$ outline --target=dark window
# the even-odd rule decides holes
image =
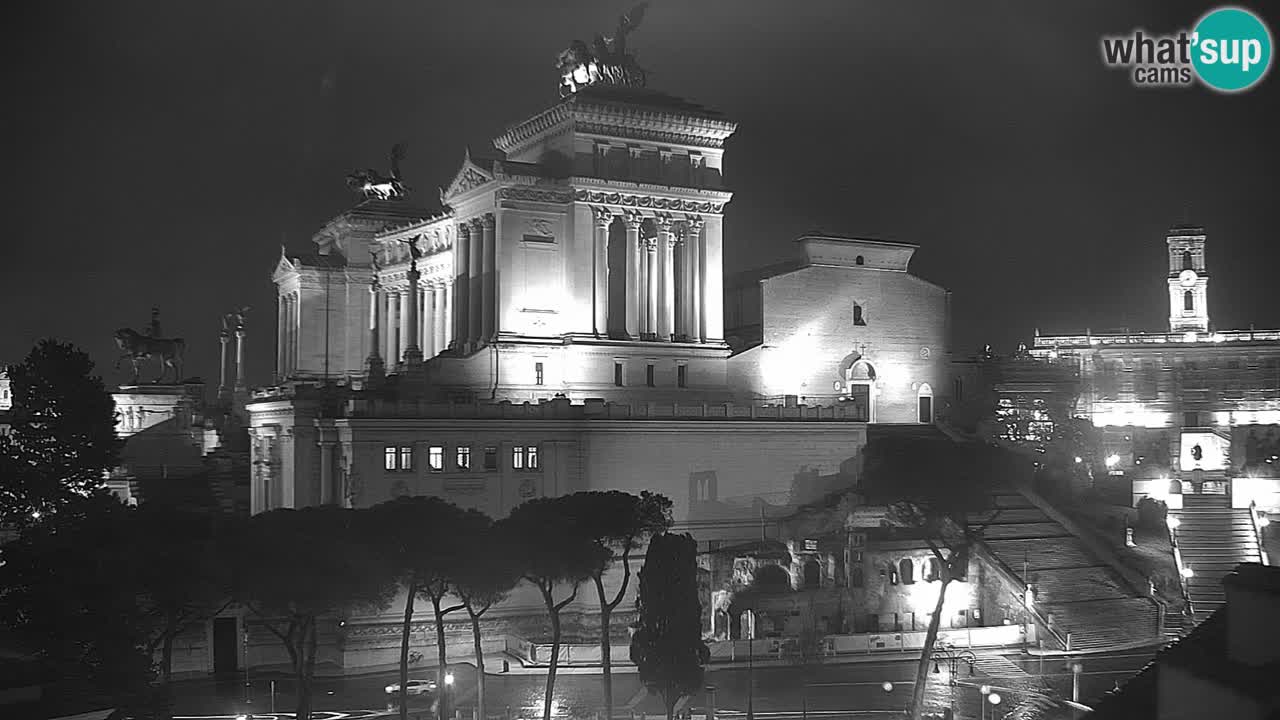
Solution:
[[[456,467],[461,470],[468,470],[471,465],[471,450],[470,446],[458,446],[456,450]]]
[[[498,449],[495,447],[486,447],[484,450],[484,469],[489,470],[494,470],[498,469]]]
[[[1183,270],[1193,269],[1193,254],[1189,251],[1184,251],[1182,254],[1182,262]]]
[[[912,561],[908,558],[903,558],[898,565],[898,569],[902,584],[909,585],[915,583],[914,574],[914,567]]]
[[[960,378],[955,378],[953,382],[953,391],[954,399],[958,402],[963,400],[963,380]]]
[[[853,320],[855,325],[860,326],[864,326],[866,323],[863,314],[863,308],[859,305],[855,304],[853,307]]]
[[[646,367],[646,385],[650,387],[655,387],[655,366],[649,363]]]
[[[815,560],[809,560],[804,567],[804,585],[806,589],[816,589],[821,587],[821,572],[819,563]]]
[[[1183,412],[1183,427],[1199,427],[1198,418],[1198,412]]]
[[[865,583],[863,568],[859,565],[855,565],[852,569],[851,576],[851,583],[852,587],[859,588],[863,587]]]
[[[544,384],[544,366],[542,362],[535,362],[535,384],[540,386]]]
[[[855,265],[861,266],[865,264],[864,256],[858,255],[855,259]]]
[[[677,365],[677,386],[683,388],[687,387],[687,365]]]
[[[1184,310],[1190,312],[1195,310],[1194,294],[1190,291],[1186,291],[1184,294]]]
[[[620,387],[624,385],[623,378],[623,364],[619,362],[615,362],[614,367],[614,385]]]
[[[933,557],[928,559],[928,565],[925,580],[928,582],[939,581],[941,578],[941,565],[936,557]]]

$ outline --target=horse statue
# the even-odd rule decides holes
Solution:
[[[373,169],[366,169],[353,172],[347,175],[347,183],[350,188],[360,193],[367,199],[372,198],[382,200],[394,199],[403,197],[407,194],[408,188],[402,181],[401,176],[400,163],[404,159],[406,151],[406,144],[400,143],[392,148],[390,160],[391,171],[389,176],[385,176]]]
[[[174,370],[174,383],[181,381],[181,370],[185,348],[185,341],[180,338],[166,338],[148,337],[129,328],[122,328],[115,332],[114,339],[122,354],[117,359],[114,368],[119,369],[121,362],[127,358],[131,361],[133,369],[132,383],[137,384],[139,380],[141,365],[143,361],[155,358],[161,362],[161,371],[159,376],[154,382],[158,384],[164,380],[168,368]]]

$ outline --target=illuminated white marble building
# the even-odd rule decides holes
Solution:
[[[1188,493],[1198,486],[1209,491],[1229,491],[1236,506],[1245,507],[1253,500],[1262,508],[1280,508],[1274,469],[1280,460],[1280,330],[1224,330],[1213,326],[1207,292],[1211,265],[1206,254],[1206,234],[1202,228],[1176,227],[1167,233],[1168,266],[1165,280],[1169,304],[1168,331],[1069,335],[1036,335],[1030,353],[1039,360],[1076,367],[1080,383],[1073,413],[1088,418],[1104,432],[1105,453],[1111,471],[1135,476],[1135,494],[1168,498],[1171,480],[1180,480]]]

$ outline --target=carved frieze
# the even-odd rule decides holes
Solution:
[[[542,237],[554,237],[555,233],[552,227],[553,223],[550,219],[542,218],[530,218],[526,220],[527,228],[527,234]]]
[[[698,201],[676,198],[667,198],[611,192],[587,190],[576,190],[575,199],[581,202],[626,207],[690,213],[723,214],[724,204],[705,201]]]
[[[575,196],[572,190],[566,189],[550,189],[521,186],[513,186],[500,189],[497,194],[499,199],[510,200],[519,200],[535,202],[558,204],[566,204],[572,202]]]

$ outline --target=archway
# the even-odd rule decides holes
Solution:
[[[932,424],[934,419],[933,414],[933,392],[931,386],[927,383],[921,383],[919,387],[917,395],[918,413],[918,422],[925,424]]]
[[[877,374],[876,368],[861,353],[851,353],[841,362],[840,369],[844,390],[841,398],[858,412],[869,422],[876,422]]]
[[[752,585],[762,593],[777,593],[786,592],[792,589],[790,576],[787,571],[777,565],[770,564],[759,567],[756,572]]]
[[[821,587],[821,571],[819,563],[816,559],[810,559],[805,563],[803,568],[804,582],[805,589],[817,589]]]

